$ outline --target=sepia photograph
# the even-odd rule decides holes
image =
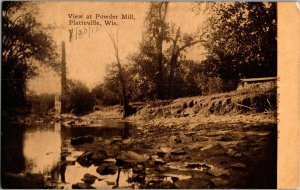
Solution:
[[[80,1],[47,2],[3,1],[2,5],[1,112],[1,187],[7,189],[209,189],[277,189],[278,131],[278,85],[279,80],[277,66],[278,3],[274,2],[87,2]]]

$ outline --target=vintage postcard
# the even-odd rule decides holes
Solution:
[[[299,188],[299,82],[300,10],[296,3],[258,2],[91,2],[76,1],[47,2],[3,1],[2,5],[1,122],[1,188],[110,189],[114,188],[139,189],[229,189]]]

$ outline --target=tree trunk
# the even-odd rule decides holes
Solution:
[[[163,39],[162,41],[160,36],[157,40],[156,45],[157,43],[156,49],[157,47],[157,63],[158,71],[157,88],[158,98],[160,99],[164,99],[164,94],[163,89],[164,85],[163,68],[163,58],[162,47]]]
[[[156,48],[158,73],[157,80],[157,87],[158,99],[163,99],[165,98],[164,93],[165,81],[164,83],[163,64],[163,43],[164,39],[165,21],[167,13],[168,6],[168,2],[161,2],[158,12],[159,14],[159,21],[160,21],[157,27],[156,36]]]
[[[180,52],[177,43],[180,36],[180,27],[178,27],[175,37],[173,40],[173,45],[171,58],[169,63],[170,67],[170,71],[168,81],[168,98],[174,98],[174,88],[173,81],[175,70],[176,65],[177,67],[177,60]]]
[[[119,78],[121,89],[122,98],[123,106],[124,113],[123,116],[126,117],[129,115],[129,103],[126,92],[126,83],[124,78],[123,71],[121,65],[119,61],[119,59],[117,59],[118,61],[117,66],[118,64],[119,74]]]
[[[177,65],[177,61],[179,54],[179,52],[176,52],[174,55],[173,53],[170,61],[170,72],[168,80],[168,85],[169,89],[168,90],[169,94],[169,98],[174,98],[174,86],[173,82],[175,70],[175,68]]]
[[[108,33],[108,34],[111,39],[112,40],[115,52],[116,60],[117,60],[117,64],[119,72],[119,80],[121,88],[121,92],[123,104],[123,116],[126,117],[133,113],[134,111],[131,107],[130,105],[129,107],[129,102],[127,97],[126,88],[126,81],[125,81],[123,69],[121,65],[120,58],[119,60],[118,46],[117,41],[118,43],[118,36],[117,34],[117,39],[114,38],[112,33]]]

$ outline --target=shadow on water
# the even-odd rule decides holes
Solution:
[[[75,161],[78,156],[84,152],[78,151],[70,145],[70,139],[76,137],[87,135],[91,135],[95,137],[109,138],[114,137],[129,138],[134,131],[135,125],[126,122],[116,121],[104,121],[102,127],[76,127],[66,128],[61,126],[60,123],[50,124],[37,124],[33,126],[25,126],[18,124],[3,124],[7,126],[2,128],[2,144],[1,148],[2,156],[1,161],[2,183],[2,187],[7,188],[24,188],[28,187],[33,188],[36,186],[21,186],[25,183],[20,183],[20,179],[22,179],[29,174],[34,174],[41,176],[47,183],[45,187],[58,187],[58,183],[66,188],[71,188],[71,184],[80,182],[85,173],[91,173],[99,176],[96,171],[96,167],[92,166],[87,168],[82,167]],[[103,183],[95,183],[103,187],[113,187]],[[69,155],[63,155],[63,149],[68,149]]]
[[[91,126],[75,127],[68,128],[66,127],[62,127],[62,138],[66,140],[71,138],[89,135],[96,136],[94,137],[110,138],[115,136],[119,136],[125,139],[134,134],[134,128],[133,124],[126,122],[118,121],[114,121],[104,120],[101,127],[89,127]]]
[[[19,125],[13,124],[9,126],[5,123],[6,124],[2,124],[1,145],[1,172],[3,173],[8,172],[19,173],[25,170],[25,159],[23,153],[23,144],[24,127]]]

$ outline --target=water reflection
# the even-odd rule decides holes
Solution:
[[[60,160],[61,143],[61,139],[60,132],[55,131],[54,129],[50,130],[43,130],[39,129],[39,130],[25,132],[24,137],[24,142],[23,153],[25,158],[25,162],[26,168],[25,172],[36,173],[49,173],[53,167],[55,167]]]
[[[70,143],[70,138],[87,135],[91,135],[95,137],[109,138],[116,137],[128,138],[135,133],[135,127],[128,123],[115,122],[107,123],[99,127],[78,127],[70,128],[62,127],[60,123],[48,124],[41,124],[37,126],[15,128],[13,133],[5,132],[5,144],[11,146],[3,146],[12,148],[11,152],[7,148],[5,153],[8,158],[16,156],[15,163],[14,167],[12,162],[6,171],[12,172],[16,171],[24,173],[28,173],[43,174],[47,187],[61,188],[68,189],[72,189],[72,185],[80,185],[85,188],[100,188],[104,189],[113,188],[160,188],[159,183],[170,181],[170,177],[161,175],[161,176],[146,174],[149,169],[144,164],[132,165],[134,164],[125,165],[127,164],[116,165],[117,169],[113,175],[108,175],[97,173],[98,166],[91,164],[87,167],[83,167],[75,160],[85,152],[77,150]],[[84,183],[84,176],[94,176],[95,178],[92,184]],[[110,158],[105,162],[111,162],[115,165],[115,159]],[[18,141],[17,148],[13,148],[14,143]],[[9,163],[6,159],[2,165]],[[157,183],[157,187],[152,185]],[[17,166],[21,167],[16,169]]]
[[[1,172],[3,173],[8,172],[17,173],[24,172],[25,168],[25,159],[23,153],[23,147],[24,141],[23,143],[24,128],[23,126],[12,124],[2,123],[1,132],[2,132],[1,137]]]
[[[2,156],[2,166],[7,166],[2,168],[2,172],[23,173],[38,173],[43,175],[47,181],[47,186],[58,187],[63,187],[68,189],[72,189],[72,184],[82,182],[81,180],[86,173],[97,176],[98,180],[92,185],[97,188],[112,188],[114,185],[127,186],[131,185],[126,181],[128,177],[126,173],[120,171],[114,175],[101,176],[96,171],[97,167],[93,165],[87,168],[82,167],[75,161],[77,157],[83,153],[83,152],[75,150],[70,144],[70,138],[86,135],[92,135],[97,137],[108,138],[119,136],[123,138],[128,138],[134,131],[134,126],[128,123],[120,122],[111,122],[105,121],[101,128],[97,127],[88,127],[68,128],[62,127],[60,123],[50,124],[40,124],[36,126],[10,126],[6,128],[13,127],[12,130],[6,130],[3,132],[2,145],[2,152],[6,156]]]

